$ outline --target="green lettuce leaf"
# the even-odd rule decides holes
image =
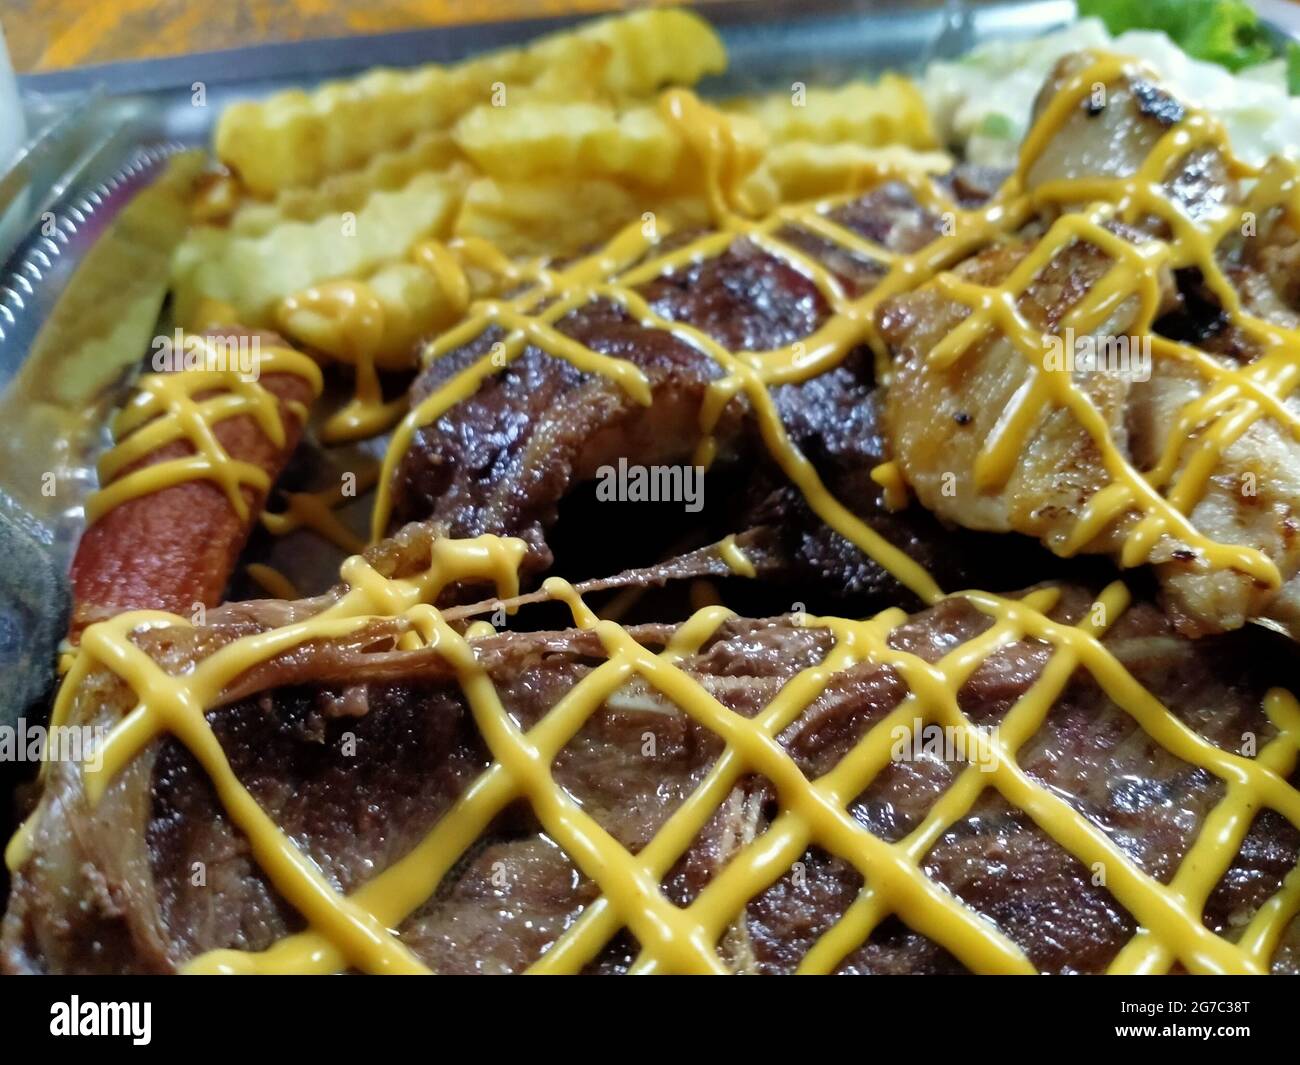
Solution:
[[[1219,64],[1234,72],[1270,59],[1277,54],[1273,43],[1254,10],[1243,0],[1077,0],[1080,16],[1099,16],[1113,35],[1132,29],[1162,30],[1190,56]]]
[[[978,131],[981,135],[992,138],[1012,140],[1016,138],[1016,131],[1012,120],[1004,114],[990,112],[981,120]]]

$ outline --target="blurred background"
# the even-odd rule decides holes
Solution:
[[[77,65],[182,54],[268,42],[380,33],[442,25],[611,11],[650,6],[645,0],[385,0],[233,0],[203,3],[192,0],[4,0],[0,19],[15,69],[20,73],[55,70]],[[889,0],[860,0],[830,4],[804,3],[786,5],[801,11],[817,6],[868,10],[900,5]],[[905,4],[910,8],[944,6],[945,0]],[[676,0],[708,9],[711,0]]]

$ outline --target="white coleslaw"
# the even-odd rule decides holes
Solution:
[[[932,63],[921,78],[921,88],[941,136],[973,163],[1010,166],[1028,125],[1034,98],[1056,62],[1065,54],[1085,48],[1105,49],[1147,61],[1180,98],[1211,113],[1225,123],[1237,154],[1251,163],[1263,163],[1270,155],[1300,155],[1300,98],[1288,95],[1284,62],[1281,58],[1234,74],[1222,67],[1188,57],[1163,32],[1131,31],[1112,37],[1099,19],[1087,18],[1048,35],[1027,41],[985,43],[957,61]]]

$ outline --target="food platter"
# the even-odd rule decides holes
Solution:
[[[14,878],[0,960],[16,972],[963,972],[1259,973],[1300,968],[1299,751],[1300,405],[1300,259],[1300,43],[1240,5],[1201,5],[1202,23],[1152,25],[1133,6],[1088,0],[1111,17],[1075,22],[1073,4],[711,5],[707,18],[676,10],[282,45],[26,77],[32,142],[0,184],[13,237],[0,284],[0,660],[0,738],[52,705],[49,731],[89,745],[42,758],[5,856]]]

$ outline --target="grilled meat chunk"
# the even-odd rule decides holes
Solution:
[[[713,361],[670,332],[640,324],[608,301],[596,299],[559,320],[556,328],[600,353],[628,360],[647,374],[654,403],[642,408],[610,381],[532,347],[416,436],[394,481],[394,525],[431,518],[459,536],[487,533],[520,536],[532,547],[528,569],[549,569],[553,557],[547,540],[567,496],[621,458],[642,466],[688,464],[700,439],[699,419],[706,388],[722,374]],[[891,514],[869,471],[888,457],[879,424],[881,401],[869,351],[852,353],[839,367],[810,381],[774,389],[784,425],[838,500],[956,584],[1008,587],[1034,578],[1019,567],[1010,584],[972,562],[1000,555],[994,538],[956,534],[917,509]],[[667,274],[637,288],[656,313],[671,321],[689,323],[734,350],[765,350],[792,343],[812,333],[831,312],[808,277],[741,239],[721,255]],[[721,534],[770,523],[786,537],[790,569],[766,575],[851,596],[866,606],[896,602],[908,595],[885,571],[816,517],[768,458],[742,396],[732,401],[717,426],[717,468],[743,482],[743,491],[729,496]],[[944,221],[899,183],[888,183],[831,212],[832,220],[896,254],[920,250],[941,235]],[[854,293],[867,292],[887,271],[887,266],[847,251],[810,232],[791,227],[780,236],[823,263]],[[416,382],[411,396],[416,404],[488,352],[501,334],[491,329],[477,340],[434,361]],[[946,182],[954,201],[971,206],[989,197],[1001,174],[960,168]]]
[[[1108,482],[1097,447],[1069,410],[1047,405],[1003,486],[995,490],[980,485],[976,477],[977,461],[1018,396],[1039,374],[1012,342],[995,332],[969,349],[952,366],[937,366],[930,354],[965,318],[970,310],[934,284],[888,303],[881,313],[881,326],[894,358],[894,377],[886,393],[884,424],[890,448],[918,499],[938,516],[978,530],[1025,532],[1059,548],[1071,531],[1082,505]],[[1063,318],[1111,266],[1109,259],[1092,245],[1075,244],[1055,256],[1017,302],[1019,311],[1032,326],[1047,334],[1057,331]],[[1105,421],[1113,439],[1123,444],[1126,434],[1124,418],[1133,380],[1123,375],[1077,373],[1076,380]],[[959,279],[995,288],[1034,250],[1032,240],[987,249],[952,271]],[[1121,336],[1135,314],[1137,300],[1121,303],[1103,333]],[[1114,550],[1122,541],[1122,530],[1112,530],[1112,538],[1094,547]]]
[[[1119,555],[1144,515],[1134,505],[1082,543],[1070,536],[1086,507],[1117,480],[1093,431],[1051,395],[1027,412],[1022,446],[1005,478],[980,476],[979,465],[1033,381],[1065,372],[1098,415],[1119,455],[1141,476],[1159,473],[1158,491],[1170,498],[1181,481],[1196,482],[1199,453],[1219,431],[1239,426],[1223,439],[1205,487],[1181,504],[1195,530],[1213,543],[1254,548],[1278,568],[1282,586],[1270,587],[1240,568],[1210,565],[1174,530],[1159,537],[1142,559],[1154,564],[1168,612],[1189,636],[1232,629],[1259,617],[1300,638],[1300,447],[1290,423],[1300,411],[1274,349],[1237,321],[1197,268],[1158,271],[1159,309],[1155,330],[1183,347],[1143,353],[1138,293],[1113,301],[1105,320],[1086,337],[1093,351],[1128,353],[1116,366],[1038,366],[997,327],[949,363],[931,354],[972,311],[938,279],[882,308],[881,325],[897,362],[887,400],[885,422],[890,448],[922,503],[941,517],[974,530],[1024,532],[1060,552],[1081,550]],[[955,277],[995,289],[1031,254],[1060,216],[1089,207],[1096,179],[1132,178],[1185,114],[1183,106],[1146,78],[1130,72],[1105,86],[1104,102],[1084,99],[1026,162],[1025,190],[1041,199],[1044,214],[1015,239],[977,254],[953,272]],[[1177,239],[1172,220],[1208,232],[1228,208],[1248,205],[1247,192],[1217,147],[1196,146],[1171,159],[1161,187],[1172,208],[1126,219],[1102,217],[1102,229],[1149,253]],[[1214,253],[1246,315],[1288,329],[1295,327],[1294,228],[1275,206],[1261,212],[1249,237],[1232,230]],[[1068,315],[1090,298],[1119,259],[1086,235],[1062,242],[1016,301],[1027,325],[1076,352],[1085,348],[1066,334]],[[1280,418],[1242,398],[1186,419],[1182,415],[1221,389],[1213,368],[1253,366],[1286,411]],[[1056,92],[1091,61],[1079,56],[1065,58],[1039,99],[1039,113],[1053,106]],[[1183,238],[1185,254],[1196,238]]]
[[[413,849],[493,760],[450,667],[435,648],[394,651],[395,622],[376,621],[345,638],[314,641],[245,675],[207,716],[240,782],[340,892],[352,892]],[[167,738],[151,743],[91,807],[77,765],[54,763],[36,813],[31,854],[16,872],[0,945],[4,968],[19,972],[169,972],[211,948],[263,950],[304,925],[251,856],[248,841],[228,819],[205,773],[180,742]],[[921,861],[924,874],[987,918],[1043,972],[1103,970],[1136,932],[1134,919],[1094,874],[992,787],[935,839]],[[1068,801],[1149,877],[1168,884],[1225,788],[1216,777],[1165,752],[1081,670],[1017,758],[1031,780]],[[398,929],[403,944],[436,972],[516,972],[538,961],[601,891],[545,833],[526,801],[506,808]],[[554,780],[629,852],[641,852],[722,753],[721,739],[636,676],[607,697],[553,761]],[[1189,643],[1148,606],[1136,606],[1116,620],[1104,644],[1187,728],[1232,751],[1250,734],[1263,749],[1277,733],[1259,702],[1279,665],[1267,654],[1243,652],[1244,633]],[[787,872],[775,871],[720,938],[719,955],[735,971],[789,973],[859,894],[863,879],[843,857],[812,847]],[[823,660],[832,642],[826,629],[778,620],[728,620],[681,668],[732,711],[751,719],[800,671]],[[780,746],[809,780],[829,772],[908,692],[896,669],[864,659],[834,674],[825,688],[779,735]],[[510,716],[527,730],[605,659],[596,633],[571,631],[485,636],[472,644]],[[781,814],[782,800],[764,777],[744,774],[662,881],[667,898],[684,907]],[[1204,925],[1231,940],[1295,865],[1300,833],[1280,816],[1263,812],[1206,900]],[[848,807],[859,827],[894,843],[912,832],[966,764],[941,755],[889,761]],[[173,670],[203,658],[232,640],[318,609],[320,604],[252,603],[213,610],[206,628],[138,633],[139,646]],[[994,727],[1041,674],[1050,655],[1045,643],[1019,639],[996,649],[959,690],[960,708],[981,728]],[[889,918],[836,965],[842,973],[958,972],[965,966],[941,943]],[[963,599],[950,599],[895,628],[890,644],[932,663],[986,630],[991,620]],[[107,671],[92,673],[75,697],[73,724],[118,722],[135,697]],[[586,966],[591,972],[626,972],[640,951],[628,932],[611,936]],[[1300,971],[1300,922],[1290,921],[1270,962],[1275,972]],[[1054,611],[1064,621],[1082,616],[1090,598],[1068,589]],[[629,631],[653,651],[673,636],[671,626],[642,626]]]

